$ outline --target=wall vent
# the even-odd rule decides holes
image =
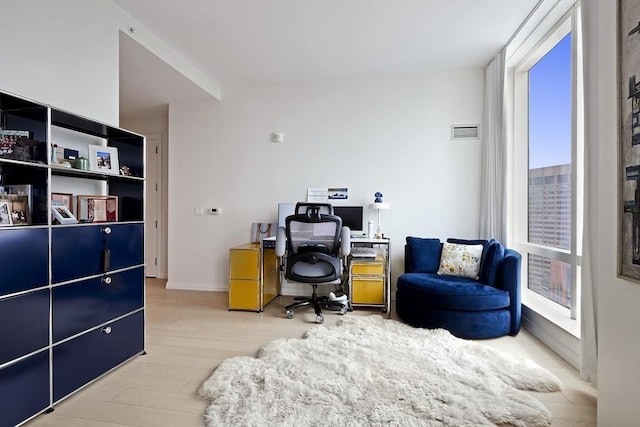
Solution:
[[[479,139],[479,125],[452,125],[451,130],[452,128],[451,138],[452,140],[465,139]]]

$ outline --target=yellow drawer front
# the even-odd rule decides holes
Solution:
[[[230,249],[230,279],[259,280],[260,274],[260,254],[259,250],[247,249]]]
[[[351,275],[384,275],[384,263],[372,261],[368,262],[352,262],[351,267]]]
[[[357,278],[352,278],[352,304],[384,304],[384,279],[382,278],[377,279]]]
[[[229,309],[260,311],[260,290],[259,281],[255,280],[230,280],[229,295]]]

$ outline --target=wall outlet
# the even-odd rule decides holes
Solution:
[[[194,207],[194,215],[197,216],[203,216],[204,214],[204,208],[202,207]]]

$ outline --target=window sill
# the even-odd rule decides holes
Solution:
[[[580,339],[580,325],[578,319],[571,319],[569,310],[527,289],[523,289],[522,304],[573,336],[578,339]]]

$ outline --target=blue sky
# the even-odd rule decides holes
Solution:
[[[568,34],[529,71],[529,169],[571,163],[571,34]]]

